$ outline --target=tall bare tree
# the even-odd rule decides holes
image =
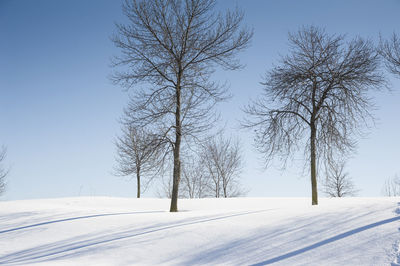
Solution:
[[[5,190],[5,179],[8,173],[8,170],[3,167],[5,166],[2,165],[6,157],[6,149],[3,145],[0,150],[0,196]]]
[[[145,191],[148,185],[156,175],[160,173],[163,161],[160,152],[162,150],[162,146],[158,140],[156,135],[147,130],[134,128],[129,125],[123,128],[121,136],[117,137],[115,144],[117,149],[117,158],[116,156],[117,165],[115,169],[117,175],[126,176],[130,176],[132,175],[136,177],[137,185],[137,198],[140,198],[142,191]]]
[[[116,46],[121,49],[122,54],[114,59],[114,66],[124,67],[124,71],[120,71],[114,74],[114,81],[127,88],[134,88],[129,107],[127,111],[130,115],[130,124],[136,128],[151,126],[164,139],[170,143],[170,150],[173,154],[173,180],[170,212],[178,211],[177,201],[181,174],[181,162],[180,153],[182,141],[191,138],[197,138],[213,125],[214,117],[213,107],[218,102],[225,99],[227,95],[225,87],[211,81],[211,76],[217,66],[230,70],[238,69],[241,64],[235,59],[236,53],[247,47],[253,32],[241,27],[243,13],[237,10],[233,12],[228,12],[224,15],[213,12],[216,0],[125,0],[123,7],[123,11],[128,20],[127,24],[117,24],[118,33],[114,36],[113,40]]]
[[[400,76],[400,39],[394,32],[390,40],[382,40],[382,37],[381,39],[379,47],[379,51],[382,56],[383,56],[385,60],[385,64],[388,70],[392,73]]]
[[[312,205],[318,204],[317,183],[317,170],[322,159],[334,161],[334,155],[347,153],[355,148],[356,142],[354,136],[362,132],[363,126],[372,120],[371,108],[373,107],[368,91],[380,89],[385,81],[379,70],[379,57],[371,42],[358,38],[345,43],[344,36],[329,35],[323,30],[312,26],[301,28],[296,34],[289,34],[290,54],[282,58],[280,64],[272,68],[266,75],[263,83],[264,87],[262,96],[245,107],[245,111],[249,116],[243,123],[244,127],[254,128],[259,151],[264,154],[267,164],[276,154],[282,159],[285,167],[288,158],[303,147],[305,155],[309,162],[311,179]]]
[[[326,171],[326,179],[324,185],[324,191],[328,196],[333,197],[339,197],[354,196],[358,193],[352,180],[349,176],[347,172],[345,172],[345,161],[340,162],[329,162]]]
[[[231,197],[240,196],[245,193],[240,184],[240,174],[243,164],[243,158],[240,147],[239,141],[235,141],[230,138],[226,139],[220,136],[213,139],[207,143],[204,149],[202,162],[206,169],[206,172],[211,180],[212,187],[211,189],[215,197]]]

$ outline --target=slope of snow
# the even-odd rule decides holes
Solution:
[[[363,198],[321,199],[319,206],[310,206],[310,198],[247,198],[179,200],[180,213],[168,213],[169,199],[134,199],[95,197],[70,198],[0,202],[0,264],[15,265],[146,265],[153,264],[194,265],[198,264],[259,265],[388,265],[399,265],[400,215],[399,198]]]

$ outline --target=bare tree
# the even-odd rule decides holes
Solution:
[[[326,178],[324,186],[324,191],[328,196],[333,197],[338,197],[355,196],[357,193],[357,191],[352,180],[345,171],[345,162],[330,162],[326,170]]]
[[[211,196],[210,189],[210,179],[205,170],[203,162],[199,156],[189,156],[184,159],[182,166],[182,188],[181,193],[183,197],[190,198],[202,198],[206,197]]]
[[[181,153],[183,159],[181,165],[182,173],[181,182],[179,188],[179,198],[201,198],[209,196],[209,188],[208,184],[209,180],[208,176],[205,173],[203,164],[199,155],[194,149],[184,149]],[[173,176],[168,173],[170,173],[169,168],[170,170],[173,166],[166,161],[166,167],[163,166],[162,177],[159,183],[159,186],[156,192],[156,195],[161,198],[172,198],[172,188]]]
[[[400,76],[400,39],[394,32],[390,40],[382,40],[382,37],[381,39],[379,47],[379,53],[383,56],[385,60],[385,64],[388,70],[392,73]]]
[[[243,122],[243,126],[255,129],[255,138],[259,151],[263,153],[267,164],[276,154],[282,159],[284,167],[288,159],[303,146],[305,156],[309,162],[311,179],[312,205],[318,204],[317,183],[317,170],[322,160],[334,161],[334,154],[346,154],[355,148],[356,142],[354,135],[362,133],[363,126],[368,125],[373,117],[371,113],[372,103],[368,94],[370,90],[380,89],[385,80],[379,71],[379,57],[371,42],[358,38],[345,42],[343,36],[329,35],[323,30],[312,26],[301,28],[296,34],[289,34],[290,54],[282,58],[280,64],[272,68],[266,75],[263,83],[264,87],[262,96],[245,107],[245,111],[250,117]]]
[[[5,169],[3,165],[2,165],[6,157],[6,148],[3,146],[0,151],[0,196],[5,190],[5,179],[8,173],[8,170]]]
[[[225,140],[222,136],[213,139],[206,144],[203,153],[203,163],[206,168],[206,172],[211,180],[212,190],[215,197],[234,197],[243,195],[245,193],[240,184],[240,174],[243,163],[243,159],[239,141],[234,141],[230,138]]]
[[[211,76],[218,65],[227,70],[234,70],[239,68],[240,64],[235,58],[237,52],[246,48],[252,36],[252,32],[240,26],[243,19],[243,13],[237,10],[233,12],[228,12],[224,15],[214,13],[215,0],[125,0],[122,10],[128,19],[128,25],[117,24],[118,34],[114,36],[113,40],[116,46],[122,50],[122,55],[114,59],[114,66],[125,67],[125,71],[116,72],[113,77],[114,81],[127,88],[134,88],[134,92],[129,106],[126,111],[130,116],[130,124],[136,128],[151,126],[162,138],[170,144],[169,152],[173,152],[173,180],[170,212],[178,211],[177,203],[181,170],[181,158],[180,153],[182,141],[191,138],[197,138],[204,132],[212,127],[212,123],[215,119],[213,108],[216,103],[225,99],[227,95],[225,87],[211,81]],[[140,84],[149,86],[145,87],[134,86]]]
[[[122,131],[122,135],[118,137],[115,143],[117,150],[117,158],[116,156],[117,165],[115,169],[117,175],[128,176],[134,175],[136,177],[137,185],[137,198],[140,198],[142,192],[144,192],[151,180],[159,174],[162,166],[162,158],[160,153],[161,147],[156,135],[145,129],[137,129],[127,125]]]
[[[390,197],[395,197],[400,196],[400,177],[397,175],[396,175],[392,178],[388,178],[385,182],[382,190],[382,194],[385,196]]]
[[[156,191],[156,196],[160,198],[169,198],[169,200],[172,196],[172,176],[167,176],[169,177],[163,176],[162,176],[160,185]],[[182,194],[181,192],[180,195]]]

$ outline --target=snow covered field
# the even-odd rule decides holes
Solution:
[[[0,264],[13,265],[138,265],[161,264],[187,265],[204,264],[253,265],[376,265],[396,265],[399,241],[400,198],[364,198],[320,199],[320,206],[311,206],[309,198],[246,198],[179,200],[180,213],[168,213],[169,199],[133,199],[98,197],[49,199],[0,202]]]

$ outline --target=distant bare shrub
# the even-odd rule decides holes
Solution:
[[[393,197],[400,196],[400,177],[396,174],[395,176],[386,180],[383,187],[382,192],[383,195],[389,197]]]
[[[8,174],[8,170],[4,168],[3,163],[4,160],[6,156],[6,148],[3,146],[0,151],[0,196],[5,190],[5,179]]]

